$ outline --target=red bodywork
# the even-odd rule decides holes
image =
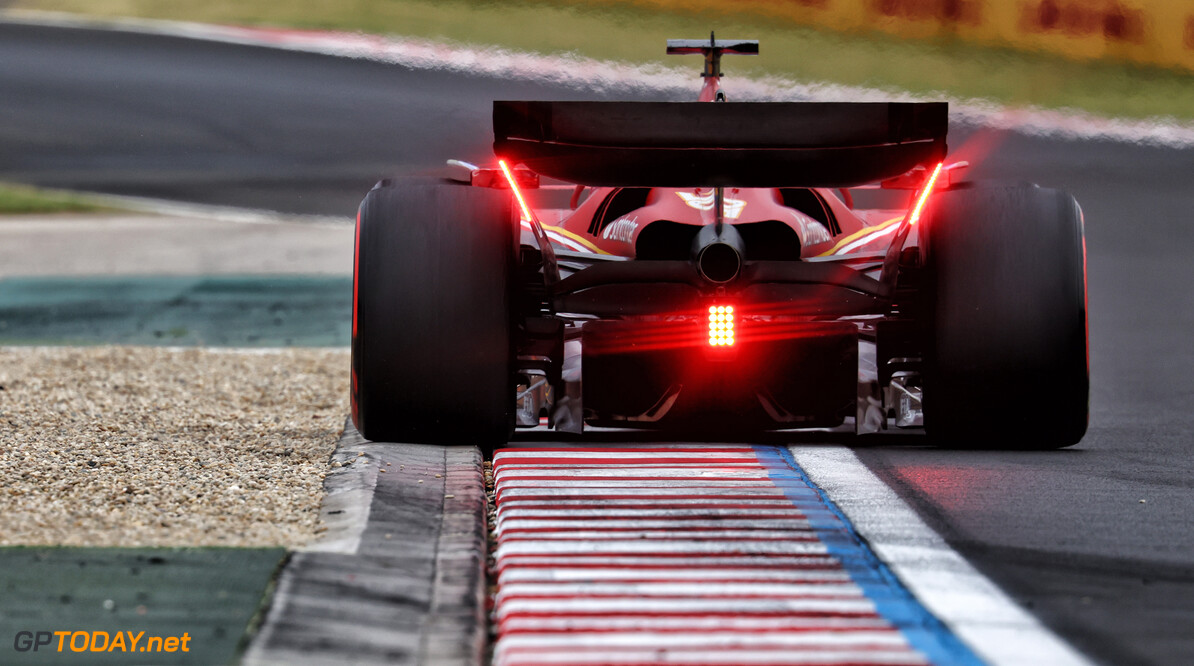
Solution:
[[[828,189],[811,189],[802,210],[785,205],[779,188],[733,188],[726,190],[726,223],[734,225],[779,221],[793,230],[800,243],[800,259],[838,255],[883,252],[907,211],[890,209],[854,210],[843,203],[838,192]],[[700,227],[713,222],[713,191],[709,188],[674,189],[653,187],[645,198],[645,205],[611,216],[606,204],[624,188],[586,188],[576,209],[537,208],[536,212],[547,234],[557,249],[636,258],[636,243],[641,233],[652,223],[663,221]]]

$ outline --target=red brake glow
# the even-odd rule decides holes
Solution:
[[[928,198],[932,191],[937,181],[943,167],[943,163],[939,163],[934,169],[914,207],[909,218],[909,225],[912,226],[918,222]]]
[[[522,220],[531,221],[535,219],[532,214],[510,169],[504,159],[499,161],[499,165],[519,204],[522,212]]]
[[[709,324],[709,345],[714,346],[733,346],[735,342],[734,321],[734,310],[732,306],[710,306],[708,318]]]

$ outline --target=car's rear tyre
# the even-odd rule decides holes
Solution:
[[[508,193],[427,179],[384,181],[367,194],[359,209],[356,231],[351,379],[352,418],[363,437],[376,441],[476,444],[485,448],[506,441],[513,428],[515,388],[512,380],[511,287],[515,262],[517,225]]]
[[[1077,444],[1087,429],[1089,382],[1087,335],[1085,247],[1082,212],[1074,198],[1065,192],[1026,185],[945,191],[935,196],[920,229],[927,279],[928,356],[925,369],[924,420],[927,432],[939,446],[1048,449]]]

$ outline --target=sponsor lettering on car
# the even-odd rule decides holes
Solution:
[[[637,216],[633,217],[624,216],[616,220],[602,231],[601,236],[603,239],[627,242],[631,242],[638,227]]]

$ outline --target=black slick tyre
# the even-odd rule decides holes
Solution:
[[[1087,429],[1089,385],[1085,249],[1082,213],[1076,201],[1066,192],[1027,185],[988,186],[942,192],[934,196],[920,230],[927,280],[926,317],[928,344],[924,382],[924,416],[926,431],[941,446],[1047,449],[1076,445]]]
[[[353,421],[364,437],[376,441],[475,444],[486,448],[506,441],[513,428],[514,384],[512,380],[511,289],[515,263],[517,226],[509,193],[428,179],[406,179],[380,182],[364,199],[358,213],[354,275],[351,396]]]

